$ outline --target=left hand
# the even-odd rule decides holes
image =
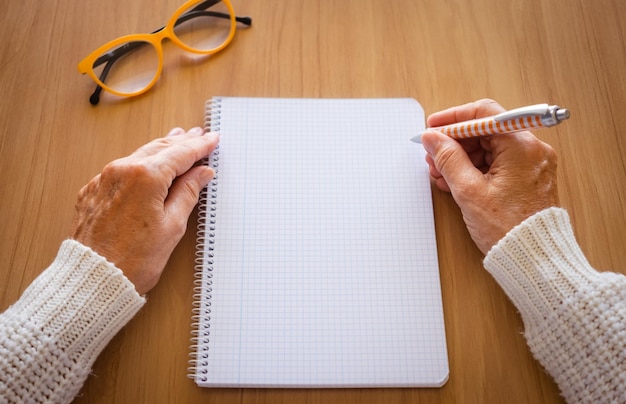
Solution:
[[[129,156],[110,163],[79,192],[71,237],[94,250],[122,270],[135,287],[139,294],[144,294],[156,285],[172,252],[186,231],[187,221],[198,200],[200,191],[213,177],[214,171],[206,166],[194,166],[198,161],[212,152],[218,143],[218,135],[209,133],[205,134],[199,127],[186,132],[178,128],[172,130],[167,137],[155,140],[143,146]]]

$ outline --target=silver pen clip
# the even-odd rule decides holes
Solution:
[[[535,116],[539,117],[544,126],[552,126],[557,124],[564,120],[568,119],[570,115],[568,110],[555,105],[541,104],[534,105],[518,108],[495,115],[494,120],[498,122],[508,121],[518,119]]]

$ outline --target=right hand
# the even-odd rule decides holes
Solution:
[[[431,130],[422,135],[422,143],[427,153],[426,159],[436,186],[443,191],[450,192],[461,210],[466,225],[472,238],[484,255],[514,227],[535,213],[559,205],[556,178],[557,157],[552,147],[538,139],[529,131],[457,141],[437,131]],[[506,110],[494,101],[485,99],[441,111],[429,116],[427,122],[429,127],[441,126],[463,121],[496,115]]]

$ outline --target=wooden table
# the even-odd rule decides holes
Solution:
[[[558,151],[561,203],[570,211],[579,243],[596,269],[626,272],[626,112],[626,8],[621,0],[553,0],[396,1],[350,0],[267,1],[233,0],[237,14],[253,16],[253,28],[239,31],[233,43],[218,55],[194,64],[172,45],[166,46],[166,68],[157,86],[143,96],[122,101],[106,96],[97,108],[87,103],[94,84],[76,71],[77,62],[102,43],[125,34],[150,31],[164,23],[178,6],[179,1],[116,0],[106,1],[49,0],[45,4],[30,0],[4,2],[0,31],[0,311],[9,306],[53,258],[62,240],[69,235],[76,192],[109,161],[127,154],[175,126],[186,128],[202,125],[204,100],[214,95],[298,97],[415,97],[428,113],[483,97],[494,98],[508,108],[543,102],[556,103],[570,109],[573,118],[558,127],[536,133]],[[442,389],[199,389],[187,376],[195,237],[195,216],[158,286],[150,293],[148,303],[102,353],[77,402],[92,403],[193,403],[346,403],[350,402],[421,403],[456,402],[480,403],[560,403],[557,386],[530,355],[523,337],[521,318],[491,277],[482,269],[482,256],[470,240],[458,209],[449,194],[433,191],[451,375]]]

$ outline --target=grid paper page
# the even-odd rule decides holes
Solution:
[[[210,315],[200,320],[200,327],[209,327],[207,367],[198,366],[196,381],[201,386],[251,387],[442,386],[449,375],[429,176],[422,147],[408,140],[425,128],[423,110],[414,99],[280,99],[216,97],[212,124],[219,125],[220,138],[215,227],[211,294],[203,294],[204,304],[210,303]]]

